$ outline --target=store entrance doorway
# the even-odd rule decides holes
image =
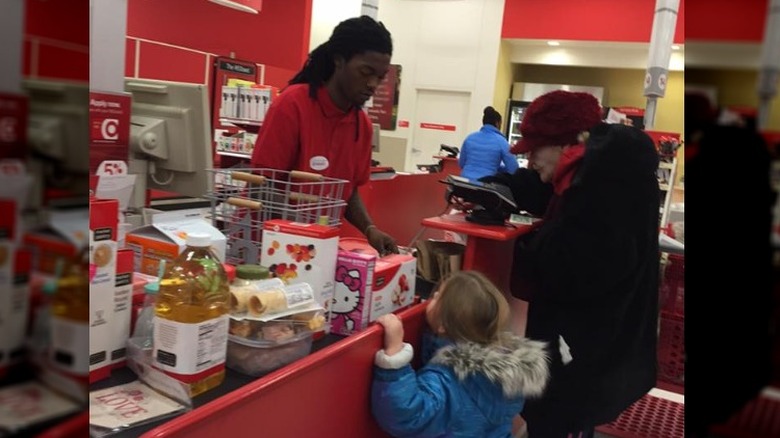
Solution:
[[[418,165],[432,164],[438,161],[432,157],[439,153],[441,143],[460,148],[465,137],[468,133],[467,122],[471,94],[466,92],[417,89],[415,124],[407,156],[406,171],[416,171]]]

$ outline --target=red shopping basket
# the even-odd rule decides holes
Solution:
[[[666,312],[662,311],[659,324],[658,355],[658,379],[663,382],[669,383],[673,385],[684,385],[684,367],[685,359],[684,336],[684,317],[679,314]]]
[[[661,310],[672,313],[684,314],[684,255],[669,254],[666,264],[661,276],[660,288],[659,292],[660,296],[660,304]]]
[[[742,410],[732,416],[727,422],[713,427],[711,432],[722,438],[760,438],[780,436],[780,392],[777,388],[770,388],[755,399],[746,404]]]
[[[684,434],[684,404],[647,394],[627,409],[613,422],[596,428],[598,432],[614,437],[625,438],[682,438]]]

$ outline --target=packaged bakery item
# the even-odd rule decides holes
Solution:
[[[280,314],[289,310],[312,305],[319,305],[315,298],[314,292],[309,284],[305,283],[300,283],[292,285],[285,286],[278,288],[272,288],[250,293],[246,302],[248,315],[258,317]]]
[[[283,290],[285,286],[283,280],[276,278],[250,281],[246,282],[237,280],[230,288],[231,299],[230,300],[230,313],[234,315],[245,314],[248,310],[248,303],[252,295],[263,291],[272,290]]]
[[[228,318],[230,295],[228,282],[224,268],[211,248],[211,239],[208,234],[192,233],[186,236],[186,248],[166,269],[160,282],[158,295],[155,305],[152,362],[154,366],[175,379],[189,385],[190,396],[194,397],[219,385],[224,379],[224,367],[229,323]]]

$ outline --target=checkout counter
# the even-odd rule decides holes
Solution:
[[[442,214],[448,206],[445,197],[446,185],[441,183],[449,175],[460,175],[460,169],[456,158],[444,157],[433,157],[439,160],[439,173],[408,173],[396,172],[386,167],[373,167],[370,181],[359,188],[359,193],[368,213],[377,227],[395,238],[398,244],[404,246],[408,245],[421,229],[421,221],[425,218]],[[341,236],[362,238],[363,234],[350,224],[345,222],[342,226]]]

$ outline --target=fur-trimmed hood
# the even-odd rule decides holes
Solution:
[[[501,389],[506,398],[513,399],[521,396],[530,397],[541,395],[547,383],[549,374],[549,358],[545,349],[546,343],[532,340],[508,334],[499,345],[483,345],[475,343],[455,343],[439,349],[431,360],[431,364],[438,364],[451,368],[459,381],[464,382],[473,376],[480,375]]]

